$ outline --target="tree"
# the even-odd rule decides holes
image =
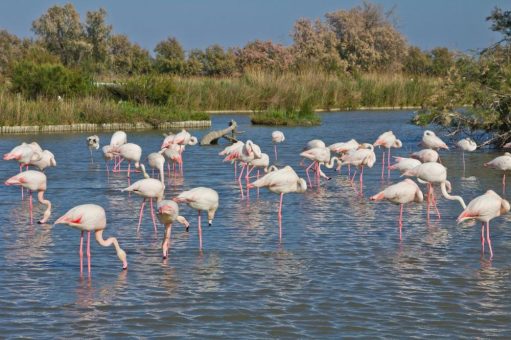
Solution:
[[[242,70],[252,69],[260,69],[280,72],[288,70],[292,62],[293,58],[290,49],[280,44],[275,44],[271,41],[266,41],[254,40],[256,41],[250,42],[241,49],[239,49],[234,52],[237,58],[238,67]]]
[[[436,47],[431,52],[431,58],[432,62],[431,69],[431,74],[437,76],[445,76],[448,74],[449,70],[454,64],[454,55],[447,48],[443,47]]]
[[[139,45],[131,43],[126,35],[112,35],[110,43],[109,54],[111,58],[112,71],[125,74],[142,74],[150,72],[152,65],[151,58],[148,51],[140,47]]]
[[[154,50],[156,54],[156,67],[158,71],[163,73],[180,74],[184,73],[185,65],[185,54],[183,49],[181,45],[177,39],[173,37],[170,37],[165,40],[158,43]]]
[[[62,62],[66,65],[79,63],[85,57],[90,54],[92,47],[86,40],[82,26],[80,22],[80,16],[72,4],[69,3],[63,6],[56,5],[48,9],[48,11],[32,23],[32,29],[48,50],[50,52],[60,56]]]
[[[432,64],[431,57],[430,55],[424,52],[419,48],[415,46],[410,46],[408,52],[404,60],[403,64],[403,68],[406,73],[420,75],[426,75],[430,73]]]
[[[234,74],[236,67],[236,58],[232,49],[225,50],[219,45],[216,44],[211,46],[207,47],[205,51],[197,50],[192,50],[189,57],[189,60],[195,60],[201,64],[200,70],[200,74],[207,76],[228,76]]]
[[[292,35],[293,39],[292,54],[293,52],[295,66],[300,69],[310,67],[315,68],[319,67],[327,71],[332,71],[345,70],[347,66],[346,62],[341,60],[337,48],[339,42],[334,32],[324,25],[320,20],[316,20],[313,25],[310,19],[301,18],[296,21],[294,25]]]
[[[22,54],[22,41],[15,35],[11,34],[5,30],[0,30],[0,74],[5,74],[8,70],[12,66],[13,62],[20,59]]]
[[[326,14],[327,21],[331,28],[336,34],[339,43],[337,47],[341,58],[347,61],[350,69],[354,70],[359,69],[365,71],[395,71],[401,69],[407,46],[405,39],[396,29],[391,21],[392,12],[385,14],[382,7],[365,1],[362,6],[358,6],[349,10],[341,10]]]
[[[108,56],[109,39],[111,38],[112,26],[106,24],[105,20],[107,13],[102,7],[97,11],[89,11],[86,15],[86,20],[85,29],[88,42],[92,45],[92,57],[95,62],[100,63],[106,63]]]
[[[495,8],[491,13],[486,19],[487,21],[491,21],[492,25],[491,28],[493,31],[500,32],[503,36],[502,40],[498,44],[502,42],[511,42],[511,11],[504,11],[499,8]]]

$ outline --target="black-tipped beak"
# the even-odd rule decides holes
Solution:
[[[189,232],[189,227],[190,226],[186,227],[186,230],[185,228],[186,232]]]

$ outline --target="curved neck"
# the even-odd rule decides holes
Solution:
[[[103,230],[96,230],[95,233],[96,239],[98,243],[99,244],[104,247],[108,247],[112,245],[113,244],[115,248],[118,257],[123,263],[123,268],[127,268],[126,254],[119,245],[117,240],[115,237],[111,237],[106,240],[103,239],[103,231],[105,230],[101,229]]]
[[[465,208],[466,210],[466,205],[462,197],[458,196],[451,196],[447,191],[445,182],[442,182],[441,185],[440,184],[442,194],[446,199],[451,200],[456,200],[460,203],[464,210]]]
[[[140,164],[140,167],[143,173],[144,178],[148,179],[149,178],[151,177],[147,174],[144,164]],[[162,181],[163,183],[163,178],[161,179]]]
[[[333,168],[334,164],[334,162],[337,162],[338,166],[339,164],[343,165],[342,164],[341,160],[337,157],[332,157],[328,163],[324,165],[326,166],[326,167],[330,169],[331,168]]]
[[[47,222],[51,214],[51,202],[48,200],[44,199],[44,191],[39,191],[38,194],[38,199],[41,204],[45,204],[47,207],[46,211],[44,212],[43,219],[40,221],[38,221],[42,224]]]

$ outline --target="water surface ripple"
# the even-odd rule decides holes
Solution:
[[[508,227],[509,215],[492,221],[491,227],[495,256],[491,262],[480,254],[479,225],[468,227],[456,226],[455,219],[461,210],[458,203],[439,198],[442,220],[425,225],[425,204],[406,207],[402,243],[398,237],[397,221],[399,208],[390,204],[369,202],[366,197],[399,180],[397,172],[383,184],[379,178],[381,153],[377,151],[378,162],[373,169],[365,171],[365,200],[356,196],[346,178],[328,170],[333,179],[306,193],[285,195],[283,214],[283,242],[279,245],[277,220],[278,196],[262,189],[258,200],[252,190],[250,202],[240,199],[231,168],[216,155],[224,146],[190,147],[185,154],[185,177],[167,185],[166,196],[172,197],[182,190],[198,186],[210,186],[219,192],[221,201],[213,227],[204,226],[204,253],[199,253],[195,211],[182,205],[182,213],[192,224],[189,234],[179,224],[174,227],[169,260],[162,261],[160,247],[163,228],[155,235],[147,211],[140,233],[135,232],[140,197],[119,192],[126,184],[126,178],[119,174],[107,176],[99,153],[94,154],[98,163],[90,164],[84,134],[1,136],[0,150],[2,154],[21,142],[35,140],[55,154],[59,166],[48,170],[48,197],[53,203],[52,221],[74,205],[96,202],[106,208],[108,221],[106,235],[116,235],[128,255],[129,270],[123,272],[113,250],[92,243],[92,277],[80,277],[78,263],[79,232],[63,225],[51,226],[28,225],[28,202],[20,200],[20,189],[2,186],[0,192],[2,233],[0,239],[0,329],[1,337],[106,337],[136,335],[145,337],[174,336],[249,338],[284,337],[453,337],[509,337],[511,325],[511,232]],[[304,177],[298,154],[306,140],[320,138],[329,143],[351,139],[373,142],[380,133],[392,129],[405,145],[394,154],[405,155],[417,148],[423,130],[408,123],[412,112],[356,112],[323,114],[322,126],[307,128],[282,128],[287,140],[279,146],[280,164],[290,164]],[[456,152],[441,153],[455,192],[468,201],[491,187],[500,193],[500,175],[482,168],[481,164],[496,156],[496,152],[478,151],[467,156],[468,173],[474,180],[461,180],[461,155]],[[243,139],[253,139],[272,157],[271,128],[251,126],[248,116],[230,116],[213,116],[213,127],[222,129],[232,117],[239,123]],[[161,131],[129,132],[129,141],[142,145],[145,155],[158,149],[162,138]],[[16,163],[1,161],[0,172],[3,181],[17,172]],[[100,133],[102,142],[109,141],[110,133]],[[36,219],[43,211],[43,206],[36,205]],[[199,130],[193,133],[201,137],[207,131]]]

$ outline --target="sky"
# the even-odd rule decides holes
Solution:
[[[216,42],[224,47],[241,46],[254,39],[269,40],[287,45],[292,43],[290,35],[294,21],[301,17],[312,18],[324,18],[325,13],[341,9],[348,9],[361,4],[361,1],[349,0],[147,0],[143,1],[127,0],[112,0],[108,1],[90,0],[61,1],[49,0],[0,0],[0,29],[5,29],[21,37],[32,37],[31,26],[32,21],[40,16],[51,6],[57,4],[73,3],[83,19],[87,11],[105,8],[108,14],[107,21],[112,25],[115,33],[126,34],[131,40],[152,51],[158,42],[170,36],[175,36],[187,51],[193,48],[204,48]],[[410,44],[418,46],[426,50],[439,46],[443,46],[465,52],[483,48],[499,40],[499,34],[491,31],[485,19],[495,6],[505,9],[511,9],[511,0],[375,0],[371,2],[383,5],[385,9],[395,8],[398,30],[404,34]]]

